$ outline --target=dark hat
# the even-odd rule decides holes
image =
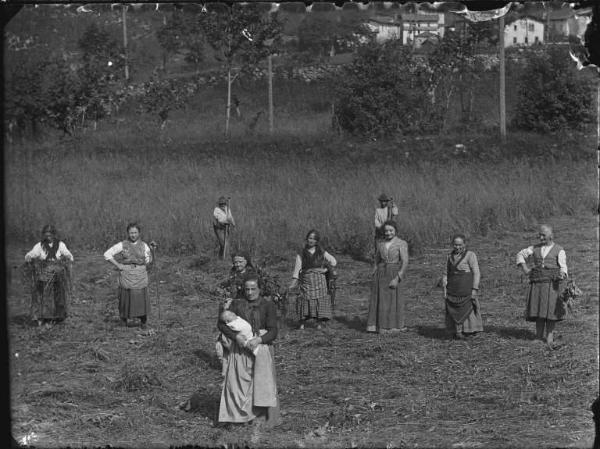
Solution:
[[[222,196],[218,198],[218,205],[228,204],[227,203],[227,198],[223,196]]]
[[[384,193],[382,193],[378,198],[378,200],[383,202],[385,201],[389,201],[392,199],[389,197]]]

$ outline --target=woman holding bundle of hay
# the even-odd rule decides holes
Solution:
[[[453,333],[456,339],[464,339],[465,335],[472,335],[483,330],[483,324],[478,297],[480,278],[480,272],[476,254],[466,249],[466,236],[457,233],[452,240],[453,250],[447,257],[445,273],[442,277],[442,284],[445,293],[444,297],[446,305],[446,328]]]
[[[565,305],[560,297],[562,282],[568,275],[565,250],[553,241],[553,229],[547,225],[541,225],[538,233],[539,243],[521,250],[516,256],[516,263],[529,278],[530,285],[527,293],[526,320],[536,323],[536,339],[543,341],[546,333],[546,343],[551,346],[554,340],[554,331],[555,323],[564,319],[566,314]],[[532,257],[532,265],[526,263]]]
[[[60,241],[55,227],[51,225],[45,225],[41,233],[41,240],[25,256],[26,267],[31,275],[33,284],[32,289],[31,318],[40,325],[46,322],[62,322],[67,316],[67,304],[70,293],[71,275],[71,264],[73,260],[73,256],[66,246],[64,242]]]
[[[114,245],[104,253],[104,258],[119,270],[119,286],[118,291],[120,319],[127,325],[129,319],[140,318],[141,327],[145,328],[150,309],[150,304],[148,290],[148,279],[147,266],[152,262],[151,248],[140,238],[141,227],[136,223],[130,223],[127,227],[127,239]]]

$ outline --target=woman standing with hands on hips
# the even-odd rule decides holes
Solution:
[[[301,293],[298,306],[298,314],[300,318],[300,329],[304,329],[305,321],[312,319],[317,320],[317,328],[321,328],[324,323],[332,318],[332,305],[329,297],[327,275],[337,264],[337,260],[320,245],[321,236],[317,230],[312,229],[307,233],[304,248],[296,257],[294,270],[289,288],[293,290],[300,282],[300,289]]]
[[[375,254],[374,278],[371,293],[367,323],[367,332],[406,331],[405,322],[405,302],[397,286],[403,281],[408,264],[408,244],[397,236],[398,230],[395,221],[388,220],[383,225],[384,240],[378,241]]]
[[[118,291],[120,319],[127,325],[129,319],[140,318],[142,328],[145,328],[150,309],[150,304],[148,290],[148,280],[147,267],[152,261],[151,251],[148,245],[140,239],[141,227],[136,223],[130,223],[127,227],[127,239],[114,245],[104,253],[104,258],[119,270],[119,286]]]

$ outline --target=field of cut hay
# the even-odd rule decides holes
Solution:
[[[407,300],[409,332],[398,335],[372,335],[364,332],[370,281],[370,264],[339,255],[339,290],[335,318],[328,328],[297,330],[289,323],[281,330],[275,346],[278,381],[283,423],[273,431],[247,427],[228,429],[215,426],[214,419],[219,403],[221,375],[213,350],[217,302],[211,291],[228,270],[228,264],[201,256],[159,256],[158,271],[151,279],[152,312],[149,329],[125,328],[119,324],[115,291],[116,275],[98,252],[71,247],[75,256],[74,297],[66,323],[52,327],[30,327],[27,318],[28,303],[18,272],[26,248],[10,247],[7,261],[13,268],[8,298],[9,318],[12,428],[16,439],[41,447],[87,446],[162,447],[173,445],[280,447],[501,447],[591,447],[594,431],[590,406],[598,393],[598,269],[597,218],[589,213],[574,217],[552,218],[557,242],[566,247],[570,273],[585,293],[577,302],[574,314],[557,326],[558,337],[555,350],[533,340],[534,328],[522,319],[526,284],[514,266],[514,254],[535,239],[535,227],[517,226],[470,239],[469,246],[478,254],[482,271],[481,300],[485,333],[463,342],[451,340],[443,328],[443,303],[440,290],[433,287],[443,268],[446,246],[426,246],[411,260],[405,284],[400,287]],[[269,258],[269,269],[287,284],[293,266],[290,257]],[[195,393],[199,403],[193,411],[185,412],[177,406]]]

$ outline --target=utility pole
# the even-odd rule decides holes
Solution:
[[[269,53],[268,58],[268,98],[269,120],[269,131],[272,135],[274,131],[274,121],[273,98],[273,80],[272,59],[272,55],[273,54]]]
[[[123,39],[125,67],[125,80],[128,81],[129,79],[128,55],[127,38],[127,27],[126,16],[128,5],[124,4],[122,6],[122,12],[123,34]]]
[[[499,104],[500,126],[500,133],[503,143],[506,139],[506,115],[505,92],[505,58],[504,35],[505,21],[503,15],[499,20],[499,92]]]

